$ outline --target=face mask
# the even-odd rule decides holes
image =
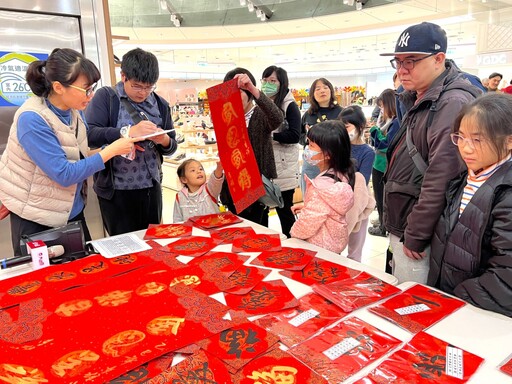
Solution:
[[[322,160],[320,159],[321,160],[312,159],[312,157],[316,155],[321,153],[322,152],[314,151],[309,149],[309,145],[305,147],[303,155],[304,155],[304,160],[309,164],[315,166],[319,164]]]
[[[348,133],[350,141],[354,141],[358,136],[357,137],[357,132],[358,131],[354,130]]]
[[[280,85],[267,82],[262,84],[262,91],[267,97],[271,97],[277,94],[279,89],[279,86]]]

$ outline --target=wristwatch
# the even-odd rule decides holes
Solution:
[[[120,129],[120,137],[128,138],[129,137],[129,133],[131,126],[129,125],[127,126],[125,126]]]

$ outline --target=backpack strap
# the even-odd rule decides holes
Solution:
[[[342,182],[342,180],[336,175],[330,173],[326,173],[322,176],[325,176],[331,178],[337,182]]]
[[[134,126],[143,120],[139,113],[137,112],[133,106],[128,100],[127,98],[122,98],[114,87],[112,87],[112,88],[129,114],[132,119]]]

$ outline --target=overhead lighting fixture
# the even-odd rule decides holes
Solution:
[[[178,19],[177,18],[176,14],[172,13],[170,17],[170,19],[173,23],[174,22]]]
[[[250,1],[248,1],[247,5],[249,12],[254,12],[255,8],[254,4]]]
[[[348,2],[348,0],[343,0],[343,4],[345,5],[348,5],[349,0]]]
[[[353,6],[354,4],[354,0],[347,0],[347,4],[350,6]]]
[[[240,0],[240,6],[246,6],[246,0]]]
[[[363,3],[360,1],[356,1],[355,6],[356,4],[356,9],[357,11],[361,11],[363,7]]]
[[[261,18],[261,16],[263,13],[264,12],[259,9],[256,9],[256,16],[259,18]]]
[[[267,19],[267,17],[265,13],[263,12],[262,11],[260,18],[261,21],[266,21]]]
[[[181,25],[181,23],[179,19],[177,17],[176,20],[173,22],[175,27],[180,27]]]
[[[167,5],[166,0],[160,0],[160,6],[162,10],[167,10]]]

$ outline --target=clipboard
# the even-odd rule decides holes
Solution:
[[[146,139],[156,136],[168,133],[169,132],[174,131],[174,129],[170,129],[166,130],[160,131],[153,133],[141,136],[136,137]]]

